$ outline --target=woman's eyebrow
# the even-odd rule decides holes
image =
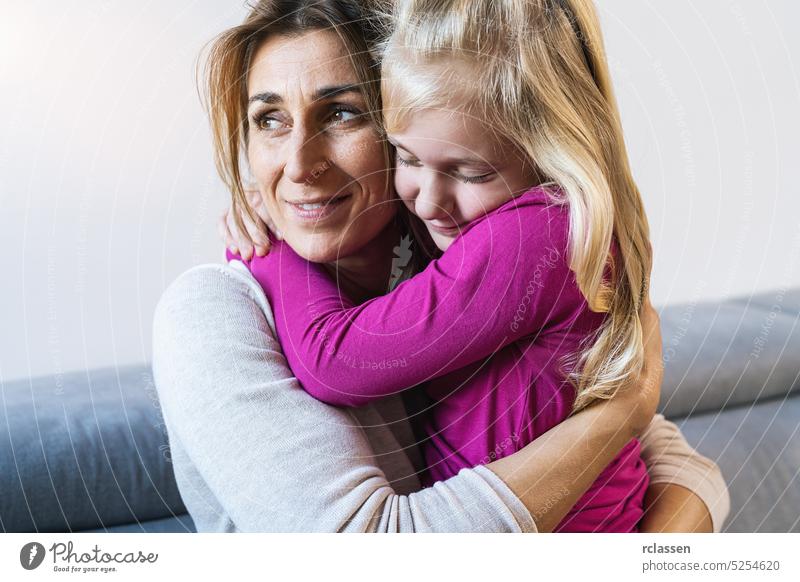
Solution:
[[[318,89],[313,96],[314,101],[329,99],[345,93],[353,92],[360,93],[359,89],[357,84],[347,84],[345,85],[329,86]],[[248,99],[248,106],[254,102],[259,101],[268,104],[277,104],[283,101],[282,96],[274,92],[267,91],[255,94]]]
[[[260,101],[267,104],[276,104],[282,102],[282,98],[279,94],[272,92],[263,92],[261,93],[255,94],[249,98],[248,102],[248,106],[256,101]]]
[[[314,94],[314,101],[332,98],[345,93],[355,92],[360,94],[360,91],[357,84],[345,84],[347,85],[329,86],[318,89]]]

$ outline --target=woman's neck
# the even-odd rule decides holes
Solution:
[[[344,294],[357,304],[386,293],[392,268],[391,261],[394,246],[398,245],[399,231],[392,220],[383,231],[356,253],[332,262],[324,264],[326,268],[337,281],[340,288]]]

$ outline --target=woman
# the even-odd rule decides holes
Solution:
[[[402,448],[413,444],[399,398],[389,397],[382,408],[336,409],[315,401],[301,390],[285,364],[274,335],[269,304],[246,270],[232,265],[193,268],[168,289],[157,310],[154,335],[154,371],[171,440],[178,484],[199,530],[294,531],[551,531],[631,436],[641,437],[653,484],[641,530],[720,530],[727,498],[716,467],[682,443],[679,451],[659,449],[657,433],[673,429],[662,418],[648,427],[660,382],[660,340],[654,332],[648,344],[648,369],[640,383],[623,391],[624,395],[573,416],[515,455],[469,470],[417,493],[418,480]],[[240,145],[245,145],[249,168],[257,178],[261,202],[288,244],[307,259],[332,266],[349,295],[364,299],[382,293],[391,277],[391,253],[405,229],[389,190],[388,152],[376,129],[380,103],[375,66],[369,55],[379,35],[354,2],[259,2],[244,24],[224,33],[214,45],[209,68],[209,101],[220,172],[234,196],[234,205],[255,220],[248,206],[239,167]],[[285,127],[278,141],[258,137],[257,127]],[[642,314],[651,330],[657,329],[657,316]],[[683,456],[679,464],[665,462],[664,454]],[[695,492],[674,483],[683,481]]]

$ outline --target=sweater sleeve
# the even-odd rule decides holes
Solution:
[[[290,366],[305,389],[315,397],[330,404],[357,406],[416,385],[478,361],[522,337],[569,324],[585,304],[569,268],[567,254],[568,208],[544,203],[540,199],[523,195],[471,224],[440,258],[431,262],[423,272],[397,286],[392,292],[356,306],[340,294],[336,284],[321,266],[302,259],[287,244],[277,243],[267,257],[258,257],[247,263],[274,308],[278,335]]]
[[[374,450],[352,411],[326,405],[305,394],[288,368],[274,334],[270,308],[260,288],[247,271],[232,265],[200,265],[181,275],[163,294],[155,313],[153,371],[168,432],[180,491],[199,531],[288,532],[536,532],[536,526],[524,505],[496,475],[482,467],[462,470],[458,475],[423,490],[398,496],[376,461]],[[375,423],[370,432],[389,431],[388,426]],[[405,455],[401,449],[391,453]]]
[[[715,462],[699,453],[689,445],[677,426],[672,422],[665,419],[663,415],[657,414],[640,438],[642,458],[647,466],[651,484],[660,483],[674,483],[687,488],[703,501],[710,513],[714,532],[720,532],[730,510],[730,497],[725,481],[719,468]]]

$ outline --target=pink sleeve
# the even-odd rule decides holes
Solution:
[[[248,266],[265,291],[274,312],[279,340],[292,370],[310,395],[329,404],[355,406],[401,391],[479,360],[510,343],[541,330],[569,324],[586,304],[575,284],[566,253],[568,225],[568,208],[517,199],[470,225],[441,258],[433,261],[423,272],[397,286],[391,293],[356,306],[340,293],[322,266],[302,259],[285,243],[276,244],[266,257],[250,260]]]

